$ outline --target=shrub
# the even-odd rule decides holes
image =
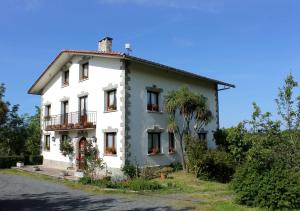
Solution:
[[[26,155],[25,158],[25,165],[42,165],[43,163],[43,156],[41,155]]]
[[[91,177],[87,176],[85,176],[79,179],[79,183],[84,184],[85,185],[93,183],[92,182],[92,181]]]
[[[224,151],[220,150],[208,150],[204,155],[202,160],[200,161],[199,162],[197,167],[198,169],[196,175],[199,178],[209,180],[214,180],[223,183],[228,182],[232,179],[233,175],[235,172],[235,163],[230,155]]]
[[[162,188],[162,187],[158,182],[154,181],[152,181],[140,178],[135,178],[137,179],[129,180],[128,183],[128,189],[134,190],[134,191],[151,190],[157,190]]]
[[[126,161],[125,164],[122,169],[121,169],[124,174],[130,178],[134,178],[139,176],[140,171],[138,167],[133,165],[128,161]]]
[[[237,201],[242,204],[245,204],[249,206],[255,206],[266,207],[272,209],[295,209],[300,208],[300,142],[296,143],[289,142],[285,140],[274,140],[274,145],[266,145],[264,139],[261,139],[259,143],[258,141],[249,152],[246,163],[238,169],[232,182],[232,186],[237,194]]]
[[[24,156],[20,156],[17,155],[13,156],[0,156],[0,168],[11,168],[12,166],[16,166],[16,163],[19,161],[23,162],[25,161]]]
[[[177,161],[173,162],[170,164],[170,166],[173,170],[173,172],[179,171],[183,169],[182,164],[179,162],[175,162]]]

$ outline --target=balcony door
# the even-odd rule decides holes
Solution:
[[[62,104],[62,123],[63,125],[67,125],[68,123],[68,118],[69,106],[68,101],[63,101]]]
[[[79,100],[79,112],[80,122],[83,126],[84,125],[87,123],[87,96],[83,96],[85,97],[80,97]]]

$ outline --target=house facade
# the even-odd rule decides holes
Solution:
[[[127,160],[140,166],[149,165],[149,166],[166,165],[179,160],[181,155],[176,145],[173,134],[167,131],[167,115],[163,108],[164,97],[169,91],[176,90],[185,85],[189,87],[191,91],[203,95],[207,98],[209,107],[213,115],[213,120],[200,132],[200,136],[207,139],[209,145],[214,147],[213,132],[219,127],[218,94],[221,85],[227,88],[234,87],[234,85],[197,75],[167,66],[118,52],[112,52],[112,39],[107,37],[99,41],[98,51],[68,50],[62,50],[29,90],[30,94],[41,95],[42,154],[44,158],[44,165],[64,169],[72,165],[77,169],[82,168],[84,156],[84,149],[87,141],[91,141],[99,149],[99,156],[103,158],[112,173],[118,173]],[[70,158],[61,154],[60,147],[61,141],[70,141],[74,147],[74,155]]]

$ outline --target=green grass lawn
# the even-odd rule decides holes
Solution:
[[[160,183],[165,188],[161,190],[152,192],[132,192],[124,190],[106,190],[96,186],[88,185],[83,185],[77,182],[56,178],[35,173],[31,173],[16,169],[1,169],[0,174],[12,174],[33,177],[31,178],[46,180],[50,182],[61,184],[74,189],[78,189],[84,191],[95,194],[112,194],[123,195],[127,197],[138,199],[139,198],[154,198],[164,203],[178,207],[188,207],[197,210],[219,210],[221,211],[226,210],[230,211],[239,210],[263,210],[256,208],[251,208],[244,206],[238,205],[234,203],[234,193],[229,189],[228,184],[221,184],[223,183],[205,181],[196,179],[195,177],[184,172],[177,172],[170,174],[168,178],[163,180],[158,178],[154,180]]]

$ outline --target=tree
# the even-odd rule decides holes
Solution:
[[[6,116],[8,111],[8,103],[3,101],[4,96],[5,96],[4,94],[6,89],[4,84],[2,82],[0,85],[0,127],[4,124],[6,120]]]
[[[183,168],[186,169],[186,158],[184,146],[184,137],[194,132],[196,133],[200,131],[201,128],[209,123],[212,118],[212,112],[208,109],[207,100],[203,95],[199,95],[195,94],[188,89],[188,87],[184,86],[178,90],[169,92],[165,99],[165,109],[169,115],[168,120],[168,127],[169,131],[174,133],[176,141],[179,142],[180,149],[181,153],[181,159]]]
[[[84,172],[85,176],[87,176],[91,178],[91,182],[97,178],[97,175],[98,171],[104,169],[106,164],[105,163],[102,158],[99,157],[99,152],[97,146],[98,145],[94,146],[91,142],[92,141],[87,141],[86,146],[86,150],[84,160],[85,158],[85,163]]]
[[[36,106],[36,113],[32,116],[28,118],[28,124],[27,130],[28,136],[26,140],[25,147],[26,145],[26,152],[32,155],[36,155],[40,154],[40,145],[41,135],[40,116],[40,108]]]
[[[286,79],[284,84],[283,87],[279,88],[278,98],[276,99],[275,100],[277,105],[278,111],[278,113],[281,117],[284,122],[286,127],[289,131],[299,129],[300,123],[300,97],[299,95],[296,99],[293,95],[294,88],[298,87],[298,82],[294,80],[293,74],[289,74]],[[298,101],[297,105],[295,105],[296,100],[297,101]]]

